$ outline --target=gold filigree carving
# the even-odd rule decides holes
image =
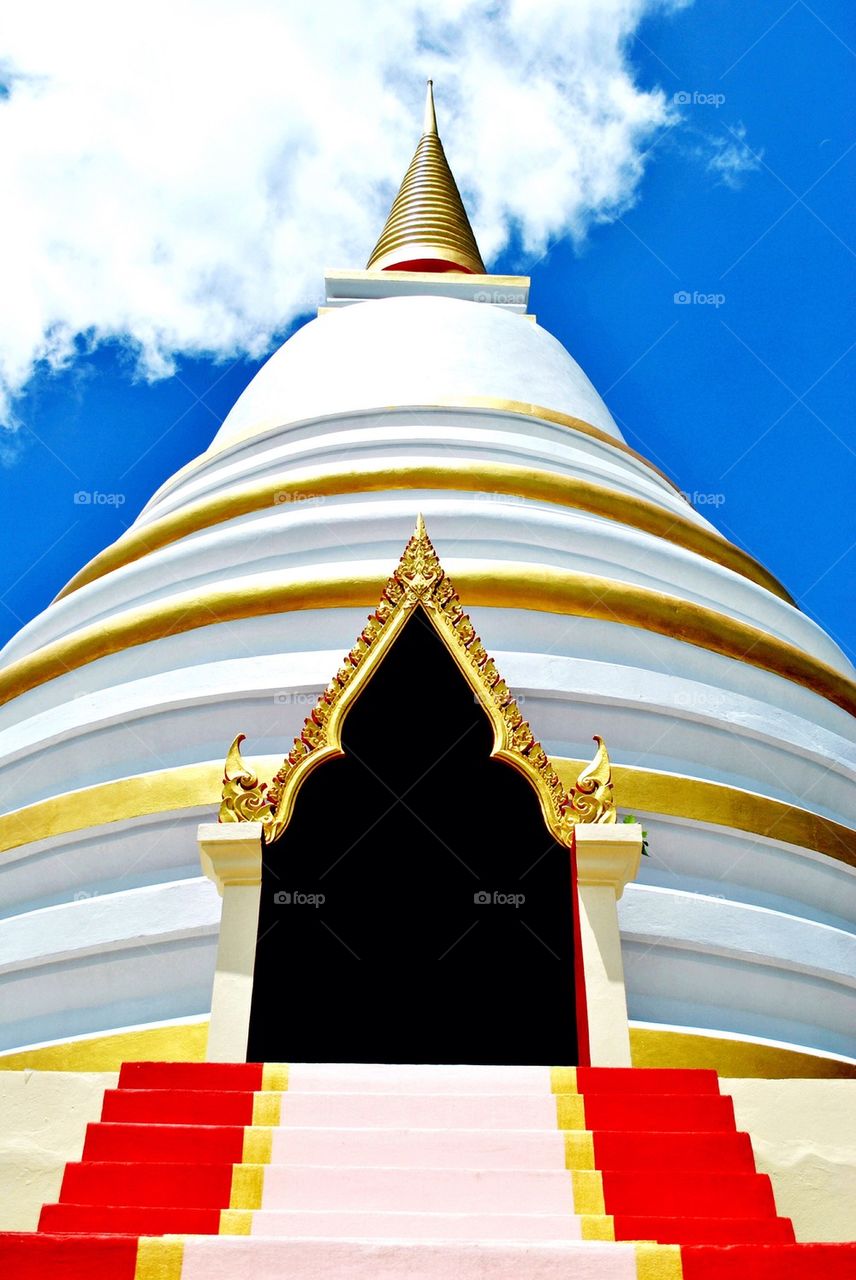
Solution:
[[[250,821],[269,822],[272,813],[266,795],[267,785],[259,780],[247,767],[241,755],[240,746],[246,735],[239,734],[234,740],[229,750],[225,764],[223,789],[219,817],[220,823]]]
[[[242,760],[239,747],[244,735],[238,735],[228,755],[220,821],[262,821],[267,844],[276,839],[287,826],[302,779],[324,759],[343,755],[341,735],[344,716],[415,609],[423,608],[490,719],[494,730],[493,755],[510,763],[528,778],[536,790],[547,825],[559,843],[571,846],[574,826],[580,822],[614,822],[616,817],[609,760],[602,738],[596,737],[598,751],[571,791],[566,791],[541,745],[536,740],[510,690],[482,644],[436,554],[420,514],[414,532],[374,611],[333,679],[319,699],[269,787],[259,782]]]
[[[571,801],[572,813],[579,814],[578,821],[594,823],[615,823],[616,816],[610,760],[603,740],[599,735],[594,735],[594,741],[599,745],[592,763],[578,775]]]

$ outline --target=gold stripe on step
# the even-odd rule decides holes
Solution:
[[[234,1209],[253,1210],[261,1208],[262,1201],[265,1166],[260,1164],[240,1164],[233,1167],[230,1202],[229,1208]]]
[[[584,1099],[580,1094],[557,1094],[556,1099],[558,1128],[562,1130],[586,1130]]]
[[[289,1065],[281,1063],[264,1063],[263,1067],[262,1090],[281,1092],[286,1091],[289,1086]]]
[[[614,1219],[611,1215],[599,1214],[601,1215],[580,1215],[581,1236],[582,1240],[597,1240],[615,1242]]]
[[[561,1067],[550,1067],[552,1092],[556,1094],[578,1094],[576,1068],[567,1066]]]
[[[649,1243],[635,1243],[637,1280],[683,1280],[680,1245],[664,1245]]]
[[[593,1139],[591,1131],[583,1131],[566,1131],[564,1135],[565,1143],[565,1162],[567,1170],[594,1170],[596,1166]]]
[[[272,1152],[272,1127],[251,1126],[244,1129],[242,1156],[241,1163],[248,1164],[270,1164]]]
[[[605,1209],[602,1175],[599,1170],[575,1170],[571,1170],[573,1190],[574,1210],[577,1215],[604,1215]]]
[[[236,1235],[247,1236],[251,1235],[253,1214],[251,1210],[237,1209],[222,1209],[220,1213],[219,1235]]]
[[[280,1123],[282,1099],[282,1092],[260,1092],[254,1093],[252,1123],[253,1127],[278,1127]]]
[[[182,1239],[166,1237],[140,1237],[138,1241],[135,1271],[135,1280],[180,1280],[182,1268],[184,1243]]]

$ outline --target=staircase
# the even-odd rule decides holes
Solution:
[[[778,1217],[769,1178],[756,1172],[749,1136],[736,1130],[733,1109],[712,1071],[574,1068],[129,1063],[104,1098],[101,1122],[89,1125],[81,1161],[67,1164],[58,1203],[43,1206],[38,1232],[0,1235],[0,1272],[6,1280],[214,1280],[324,1277],[328,1280],[547,1280],[808,1280],[854,1280],[856,1245],[795,1244],[791,1221]]]

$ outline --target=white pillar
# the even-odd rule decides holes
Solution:
[[[635,878],[639,868],[642,846],[641,827],[637,824],[579,824],[576,829],[576,850],[579,916],[586,997],[591,1065],[600,1066],[631,1066],[628,1016],[617,910],[617,901],[627,883]]]
[[[197,830],[203,872],[215,883],[223,901],[206,1060],[242,1062],[246,1060],[252,995],[262,870],[262,823],[201,824]]]

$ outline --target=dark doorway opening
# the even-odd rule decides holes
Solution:
[[[510,764],[490,758],[492,731],[488,718],[427,616],[417,608],[346,716],[343,735],[344,757],[323,763],[302,783],[288,828],[265,854],[248,1056],[255,1061],[334,1061],[450,1063],[571,1064],[577,1062],[570,853],[550,836],[534,788]]]

